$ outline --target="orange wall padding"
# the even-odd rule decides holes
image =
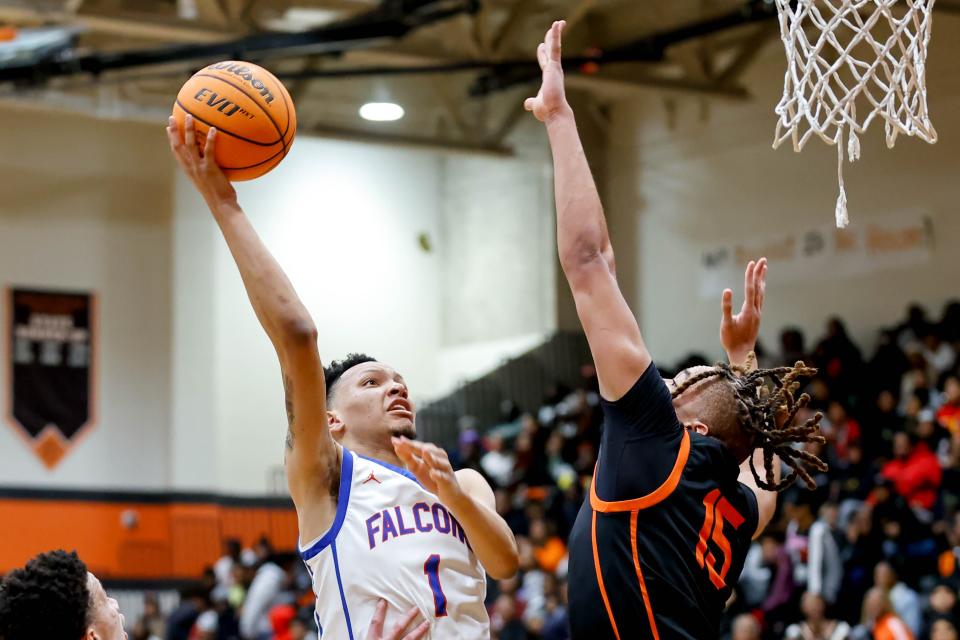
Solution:
[[[37,553],[59,548],[77,551],[92,572],[105,579],[195,579],[222,554],[224,539],[237,538],[249,548],[262,536],[267,536],[276,550],[295,550],[297,537],[297,518],[293,507],[227,506],[218,504],[175,502],[156,504],[129,502],[0,498],[0,575],[23,564]],[[124,524],[124,515],[136,514],[136,524],[130,527]]]

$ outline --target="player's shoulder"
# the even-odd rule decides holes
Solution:
[[[467,483],[471,485],[481,484],[485,486],[489,487],[489,484],[483,476],[483,475],[474,469],[470,468],[464,468],[456,471],[454,473],[460,483]]]
[[[490,506],[495,508],[495,498],[492,488],[484,476],[475,470],[469,468],[465,468],[454,472],[460,486],[463,491],[472,498]]]
[[[691,440],[689,461],[693,464],[708,467],[714,467],[721,470],[728,470],[737,476],[739,465],[729,450],[721,441],[716,438],[701,434],[691,430],[690,434]]]
[[[740,471],[739,464],[727,448],[717,439],[690,431],[691,442],[689,455],[685,471],[685,478],[691,482],[715,484],[725,492],[738,488]]]

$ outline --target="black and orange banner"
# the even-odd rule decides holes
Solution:
[[[95,372],[94,299],[90,294],[82,293],[14,289],[9,292],[9,333],[8,421],[27,440],[30,447],[48,469],[53,469],[76,442],[79,436],[93,425],[95,418]]]

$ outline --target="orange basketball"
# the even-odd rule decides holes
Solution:
[[[182,131],[186,114],[192,115],[195,123],[198,145],[203,148],[210,126],[217,128],[216,161],[231,181],[250,180],[262,176],[278,165],[288,152],[294,140],[297,124],[294,106],[287,90],[269,71],[248,62],[227,61],[211,65],[198,72],[184,84],[179,93],[172,112]]]

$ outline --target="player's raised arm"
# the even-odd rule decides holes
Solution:
[[[755,357],[750,357],[754,352],[759,331],[766,289],[767,258],[761,258],[757,261],[749,261],[744,276],[744,302],[738,314],[733,314],[733,292],[729,289],[724,290],[721,297],[721,313],[720,338],[730,364],[752,370],[757,366]],[[740,466],[739,481],[754,493],[758,508],[758,527],[753,534],[754,540],[762,533],[776,511],[777,492],[760,488],[751,470],[751,459],[747,458]],[[751,457],[753,465],[766,478],[766,470],[762,449],[756,449]],[[779,457],[774,456],[771,466],[773,473],[774,482],[779,482],[781,474]]]
[[[727,355],[729,363],[735,366],[756,368],[756,360],[750,361],[750,354],[754,352],[759,331],[766,287],[767,259],[763,257],[756,261],[749,261],[744,276],[744,301],[740,310],[735,316],[732,312],[733,302],[733,292],[729,289],[724,290],[721,297],[721,318],[720,333],[721,343]]]
[[[618,400],[629,390],[651,363],[651,357],[642,339],[637,321],[621,293],[616,278],[613,252],[600,199],[581,144],[573,112],[566,99],[561,61],[561,37],[565,22],[555,22],[538,48],[537,55],[543,74],[542,86],[537,96],[526,101],[524,106],[546,125],[554,160],[557,216],[557,238],[560,262],[573,293],[579,317],[584,328],[598,373],[601,395],[608,400]]]
[[[326,412],[324,375],[317,347],[317,333],[314,322],[279,265],[263,243],[238,203],[235,191],[214,160],[216,130],[211,128],[202,156],[196,144],[193,119],[187,116],[183,139],[172,117],[167,129],[171,147],[181,167],[202,195],[222,232],[237,265],[253,309],[277,351],[282,370],[289,424],[286,461],[290,491],[301,517],[303,527],[304,510],[329,497],[332,480],[339,475],[339,459],[337,449],[328,429]]]

